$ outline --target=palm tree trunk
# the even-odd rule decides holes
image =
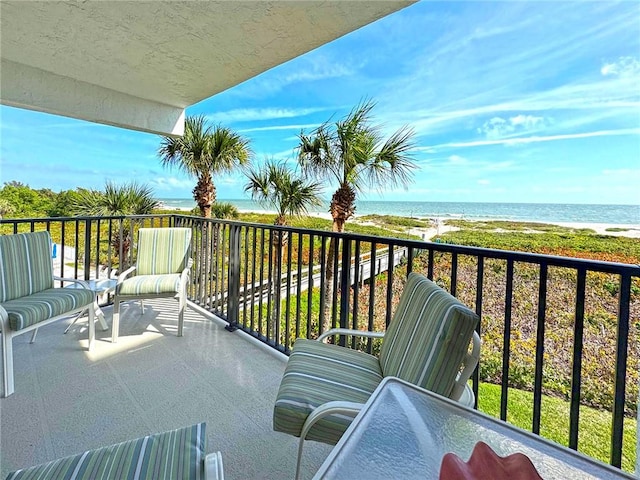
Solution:
[[[192,192],[195,201],[200,209],[202,217],[211,218],[211,206],[216,200],[216,189],[210,172],[206,172],[199,176],[198,181]]]
[[[278,331],[276,325],[280,322],[281,312],[282,284],[282,266],[284,255],[284,249],[288,243],[288,231],[273,230],[271,243],[273,251],[274,267],[272,271],[272,285],[271,296],[272,300],[271,323],[271,327],[269,331],[270,336],[277,344],[280,338],[276,338]],[[283,216],[279,216],[274,223],[282,226],[286,225],[286,218]]]
[[[332,237],[330,241],[327,257],[324,292],[324,308],[321,312],[321,322],[322,329],[320,333],[325,331],[332,327],[333,298],[334,292],[334,278],[335,272],[334,265],[336,257],[339,252],[339,239]],[[332,231],[340,233],[344,231],[344,227],[347,220],[352,217],[355,212],[355,193],[351,187],[347,184],[343,184],[334,194],[330,205],[330,209],[333,219]]]

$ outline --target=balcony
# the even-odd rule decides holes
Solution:
[[[638,266],[430,243],[166,215],[143,217],[2,220],[0,226],[3,234],[49,229],[56,244],[56,275],[84,278],[112,276],[120,261],[135,259],[135,248],[125,249],[127,234],[141,226],[188,226],[193,228],[194,265],[183,338],[175,337],[174,304],[169,301],[146,302],[143,316],[137,303],[125,304],[121,319],[121,339],[113,345],[109,333],[98,330],[95,351],[86,352],[86,323],[79,322],[64,336],[64,321],[43,328],[33,346],[25,334],[14,341],[16,394],[1,401],[2,473],[80,451],[200,421],[207,421],[209,450],[222,450],[227,478],[290,478],[294,473],[296,439],[271,431],[272,406],[288,354],[296,337],[315,338],[324,327],[321,318],[325,305],[330,304],[327,325],[382,330],[388,324],[407,271],[422,271],[480,313],[484,349],[472,384],[481,410],[486,404],[484,384],[495,383],[499,398],[497,416],[512,422],[520,401],[518,390],[528,390],[529,430],[546,435],[546,395],[565,396],[568,405],[565,438],[557,441],[589,454],[583,433],[593,429],[585,405],[600,405],[610,420],[605,462],[633,471],[636,460],[635,419],[637,415],[640,299],[637,292],[640,273]],[[311,441],[305,451],[304,476],[310,478],[332,448]],[[330,265],[327,260],[331,239],[340,240],[341,247]],[[375,352],[380,345],[350,341],[349,346]],[[557,327],[569,329],[569,343],[560,343]],[[605,298],[595,294],[604,283],[612,293]],[[606,386],[594,398],[594,380]],[[330,290],[325,283],[327,269],[333,272]],[[104,307],[109,324],[111,306]]]

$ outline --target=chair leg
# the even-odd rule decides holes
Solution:
[[[337,414],[346,415],[355,417],[365,404],[343,401],[332,401],[321,405],[314,410],[307,418],[304,423],[301,430],[297,458],[296,467],[295,480],[299,480],[300,476],[301,462],[305,437],[316,422],[327,416]]]
[[[5,331],[2,332],[3,354],[3,373],[4,393],[4,397],[7,397],[14,393],[14,380],[13,365],[12,342],[12,336]]]
[[[184,314],[185,306],[186,306],[186,302],[183,295],[180,295],[179,300],[179,307],[178,328],[178,336],[181,337],[183,336]]]
[[[88,307],[88,319],[89,323],[88,332],[88,350],[91,351],[94,345],[95,341],[95,307],[93,303]]]
[[[30,344],[36,343],[35,342],[38,331],[37,327],[35,330],[33,330],[32,336],[30,342]]]
[[[114,300],[113,308],[112,323],[112,343],[117,343],[119,332],[119,327],[120,305],[120,300],[116,297]]]

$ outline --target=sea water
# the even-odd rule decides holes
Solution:
[[[459,202],[421,202],[399,201],[357,201],[356,206],[356,215],[373,214],[428,218],[455,218],[475,220],[498,220],[548,222],[587,223],[626,224],[635,225],[640,224],[640,205],[563,204],[527,203],[481,203]],[[218,201],[233,203],[240,211],[264,211],[268,209],[255,202],[245,199],[221,199]],[[194,208],[196,203],[191,199],[167,199],[161,199],[165,207]],[[328,204],[311,209],[309,213],[328,213]]]

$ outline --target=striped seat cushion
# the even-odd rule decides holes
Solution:
[[[51,288],[46,290],[2,303],[3,308],[7,311],[9,319],[9,324],[12,330],[20,330],[43,321],[78,309],[82,307],[87,307],[94,302],[95,297],[95,293],[88,289]]]
[[[181,277],[180,274],[169,274],[165,275],[140,275],[124,280],[118,287],[117,293],[122,296],[127,295],[163,294],[178,293],[179,291]]]
[[[43,231],[11,235],[0,235],[0,279],[0,303],[49,289],[54,287],[52,262],[51,258],[52,252],[52,244],[49,232]]]
[[[206,445],[205,423],[200,423],[192,426],[149,436],[90,451],[8,474],[7,480],[65,480],[69,479],[118,480],[136,479],[143,480],[198,480],[203,478],[203,464]]]
[[[479,320],[477,315],[444,290],[422,275],[410,273],[395,314],[385,334],[380,354],[380,363],[384,376],[396,376],[416,385],[444,396],[449,396],[465,355],[468,350],[473,332]]]
[[[273,424],[275,430],[298,436],[307,417],[315,408],[329,401],[345,401],[365,403],[382,379],[378,358],[368,354],[339,346],[305,339],[297,339],[290,357],[275,401]],[[352,418],[340,415],[333,415],[318,421],[305,438],[335,445],[351,422]]]

